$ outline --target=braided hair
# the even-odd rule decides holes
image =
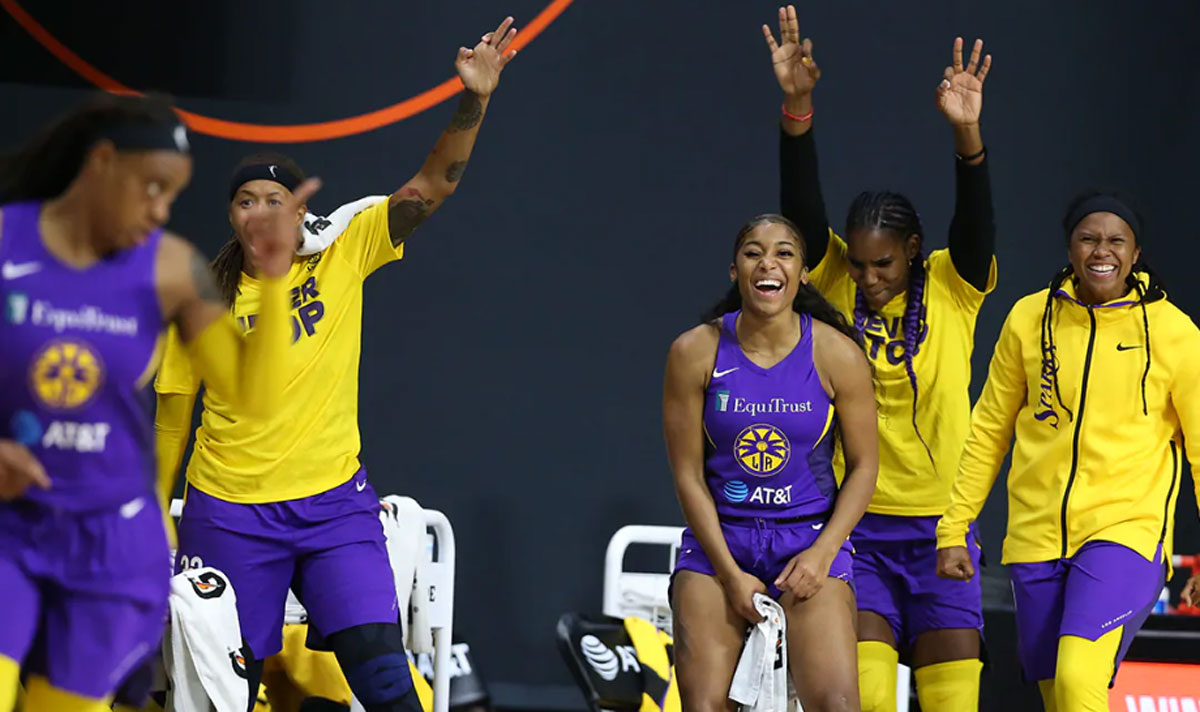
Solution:
[[[852,339],[861,346],[862,342],[861,334],[849,325],[844,316],[810,284],[800,283],[792,306],[795,312],[809,315],[814,319],[827,324]],[[736,263],[736,256],[744,241],[751,232],[762,225],[775,224],[784,226],[797,240],[801,252],[802,264],[805,251],[805,242],[799,228],[791,221],[779,214],[762,214],[751,219],[740,229],[735,238],[733,249],[733,259]],[[739,285],[735,282],[729,289],[724,297],[705,312],[700,319],[705,324],[720,318],[724,314],[739,310],[742,306],[742,299]]]
[[[846,225],[846,236],[857,230],[886,230],[902,241],[915,234],[919,245],[923,242],[923,230],[919,214],[909,199],[900,194],[887,191],[868,191],[858,195],[849,207]],[[918,437],[936,471],[936,465],[930,448],[917,424],[917,407],[920,392],[914,366],[914,358],[920,349],[920,344],[927,330],[924,296],[926,277],[924,254],[920,248],[910,263],[903,324],[903,361],[913,393],[911,421]],[[854,328],[860,340],[864,337],[870,313],[862,289],[855,289]]]
[[[227,306],[232,307],[238,293],[238,287],[245,262],[244,247],[234,234],[221,248],[211,264],[218,290]],[[282,166],[302,180],[305,176],[304,172],[294,160],[286,155],[268,152],[255,154],[243,158],[234,169],[234,174],[246,166],[261,164],[274,164]]]
[[[1140,384],[1144,416],[1148,414],[1146,385],[1152,364],[1150,334],[1146,304],[1165,297],[1165,287],[1157,274],[1140,256],[1125,281],[1127,288],[1137,293],[1146,343],[1145,347],[1146,359]],[[1042,372],[1052,383],[1056,399],[1070,419],[1074,418],[1073,412],[1063,403],[1057,378],[1058,364],[1053,330],[1054,300],[1066,280],[1073,276],[1073,266],[1067,265],[1059,270],[1052,279],[1049,285],[1041,326]],[[1078,222],[1077,213],[1082,205],[1097,198],[1115,199],[1129,209],[1136,224],[1134,238],[1136,245],[1141,246],[1140,227],[1144,221],[1131,199],[1118,193],[1098,190],[1087,190],[1074,197],[1065,211],[1062,224],[1066,241],[1069,248],[1072,233]],[[1138,275],[1139,271],[1147,276],[1148,286],[1143,285]]]

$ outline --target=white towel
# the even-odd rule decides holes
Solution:
[[[249,703],[244,659],[241,654],[241,638],[234,590],[223,573],[211,567],[185,570],[173,577],[169,596],[171,624],[167,634],[168,642],[164,647],[167,672],[173,683],[166,707],[166,712],[245,712]]]
[[[345,230],[356,215],[366,209],[386,199],[390,196],[368,196],[338,207],[327,218],[307,212],[301,227],[302,245],[297,251],[298,256],[306,256],[321,252],[330,246]]]
[[[423,510],[413,498],[390,495],[381,500],[381,513],[387,548],[395,582],[400,610],[405,613],[401,615],[406,647],[414,653],[433,652],[433,637],[429,619],[429,598],[428,568],[431,558],[428,549]]]
[[[781,606],[768,596],[756,593],[753,597],[754,607],[765,619],[751,627],[731,683],[729,699],[743,705],[744,712],[789,712],[789,699],[793,697],[788,666],[786,634],[786,616]]]

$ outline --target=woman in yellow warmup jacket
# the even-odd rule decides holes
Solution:
[[[1169,302],[1158,280],[1141,259],[1141,221],[1128,202],[1115,195],[1091,192],[1074,199],[1064,219],[1070,265],[1057,273],[1049,288],[1019,300],[1007,317],[993,355],[985,388],[976,406],[949,505],[938,526],[939,574],[948,578],[969,578],[974,572],[964,541],[996,478],[1015,430],[1016,440],[1008,481],[1009,515],[1002,561],[1009,565],[1015,599],[1021,662],[1027,678],[1038,681],[1048,711],[1108,710],[1107,688],[1135,633],[1145,621],[1170,570],[1174,504],[1180,487],[1182,442],[1200,443],[1200,383],[1191,364],[1200,349],[1200,332],[1190,318]]]

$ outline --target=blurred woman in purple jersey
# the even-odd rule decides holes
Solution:
[[[859,709],[855,647],[855,607],[848,536],[864,512],[873,491],[878,461],[875,405],[870,370],[858,340],[844,318],[808,283],[803,240],[796,226],[780,215],[764,215],[751,220],[737,235],[729,272],[733,284],[725,298],[706,315],[702,324],[682,334],[672,345],[667,361],[663,407],[664,431],[676,489],[687,523],[672,584],[677,666],[683,708],[691,711],[735,709],[727,698],[748,625],[762,620],[753,595],[766,594],[778,600],[786,615],[790,670],[805,711]],[[846,459],[846,475],[839,488],[832,469],[833,439],[840,433]]]
[[[156,648],[165,618],[169,575],[166,536],[154,491],[153,440],[147,384],[157,368],[160,340],[167,324],[176,323],[195,366],[256,412],[273,410],[284,383],[269,367],[288,344],[286,295],[278,279],[288,268],[295,245],[295,227],[268,215],[254,225],[254,248],[271,285],[255,335],[244,341],[219,296],[204,259],[184,240],[163,230],[173,201],[189,180],[192,166],[185,131],[168,103],[160,99],[100,95],[64,117],[0,166],[0,297],[6,317],[0,323],[0,582],[6,612],[0,618],[0,710],[12,710],[21,672],[28,674],[26,712],[108,710],[109,698]],[[292,200],[302,202],[316,189],[315,181],[298,190]]]

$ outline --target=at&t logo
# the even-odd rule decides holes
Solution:
[[[623,645],[616,646],[615,651],[611,649],[595,636],[589,634],[582,637],[580,641],[580,646],[586,660],[599,677],[607,681],[615,680],[619,672],[631,670],[640,673],[641,669],[633,646]]]
[[[756,486],[752,494],[748,485],[740,480],[733,480],[726,483],[723,488],[723,493],[727,500],[733,503],[749,502],[753,504],[776,505],[785,505],[791,503],[791,491],[793,484],[780,488]]]

